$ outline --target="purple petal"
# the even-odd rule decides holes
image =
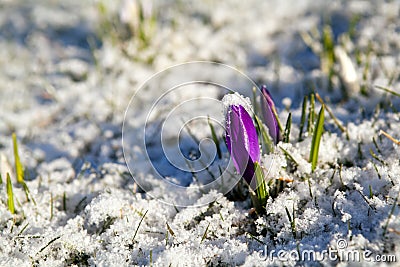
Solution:
[[[248,162],[245,169],[243,174],[242,175],[242,176],[249,185],[253,185],[252,182],[255,172],[255,165],[249,156],[248,161]],[[254,187],[253,189],[255,189]]]
[[[228,110],[226,117],[226,140],[228,149],[231,153],[234,164],[237,170],[245,179],[249,184],[252,179],[254,174],[254,162],[260,160],[260,151],[257,134],[251,117],[243,107],[239,105],[232,105]]]
[[[263,121],[269,130],[269,133],[276,145],[279,141],[280,137],[280,133],[278,123],[273,111],[275,110],[275,107],[274,102],[268,90],[267,90],[265,85],[263,85],[261,89],[262,93],[261,100],[261,108]]]

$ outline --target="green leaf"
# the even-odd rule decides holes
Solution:
[[[257,188],[256,190],[257,196],[260,206],[261,209],[266,204],[269,194],[268,190],[265,183],[265,178],[263,172],[259,163],[257,162],[254,163],[256,179],[257,183]],[[261,212],[262,212],[262,210],[258,211]]]
[[[331,74],[330,72],[332,68],[335,61],[334,46],[333,34],[332,29],[329,25],[325,25],[322,32],[323,50],[323,55],[326,61],[326,73]]]
[[[262,139],[260,143],[261,143],[264,151],[264,153],[274,152],[274,146],[268,132],[265,128],[262,122],[258,117],[258,116],[254,114],[254,118],[256,123],[256,128],[259,134],[261,134]]]
[[[260,203],[257,195],[256,192],[255,192],[249,188],[249,194],[253,204],[253,206],[255,209],[257,214],[261,214],[262,212],[262,207]]]
[[[291,128],[292,119],[292,115],[293,114],[289,113],[287,120],[285,129],[283,138],[283,142],[288,143],[289,143],[290,134]]]
[[[6,184],[8,198],[7,205],[8,203],[8,207],[11,213],[14,214],[15,212],[14,197],[13,193],[13,189],[10,176],[9,173],[7,173]]]
[[[323,133],[324,127],[324,112],[325,108],[322,104],[315,127],[315,130],[313,135],[310,153],[310,159],[309,159],[311,164],[312,172],[314,171],[317,165],[320,142]]]
[[[24,174],[23,167],[20,160],[18,150],[17,138],[15,133],[13,133],[12,136],[14,152],[15,165],[15,169],[17,178],[17,182],[23,184],[24,182]]]
[[[308,97],[306,94],[303,99],[302,109],[302,113],[301,118],[300,125],[299,129],[300,128],[299,136],[298,140],[301,141],[302,139],[303,128],[304,128],[306,117],[306,111],[307,107]]]

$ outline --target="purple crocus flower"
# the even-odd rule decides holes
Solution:
[[[267,90],[265,85],[263,85],[261,89],[262,94],[261,99],[261,108],[263,121],[269,130],[269,133],[273,140],[276,145],[279,142],[280,138],[280,132],[278,122],[275,116],[274,112],[276,113],[274,102],[268,90]]]
[[[230,105],[226,115],[226,141],[229,152],[230,150],[234,165],[238,173],[240,173],[249,185],[253,178],[255,170],[254,162],[259,162],[260,158],[260,149],[256,130],[253,123],[252,119],[244,107],[240,105]]]

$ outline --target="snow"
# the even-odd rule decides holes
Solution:
[[[223,111],[224,117],[225,117],[227,113],[230,106],[234,105],[239,106],[243,106],[250,116],[255,113],[254,112],[254,111],[249,97],[245,97],[236,92],[232,94],[227,94],[223,97],[222,101],[223,107]]]
[[[131,266],[135,265],[172,266],[233,265],[255,266],[266,265],[258,253],[265,249],[290,251],[312,249],[318,252],[337,247],[339,240],[345,240],[352,251],[372,251],[374,255],[394,255],[400,261],[400,212],[399,205],[400,179],[400,147],[379,132],[383,130],[399,141],[400,123],[399,116],[400,98],[378,89],[377,85],[399,92],[399,1],[334,1],[328,5],[323,1],[224,1],[218,4],[208,1],[141,1],[145,12],[144,21],[137,17],[137,1],[28,1],[2,1],[0,13],[0,171],[3,182],[0,187],[0,266]],[[280,178],[283,186],[275,196],[268,199],[264,214],[255,214],[244,184],[232,188],[240,179],[234,172],[223,138],[224,110],[228,105],[241,103],[252,115],[253,84],[249,77],[259,85],[266,84],[273,97],[283,125],[290,111],[293,119],[289,144],[280,142],[273,154],[264,154],[260,160],[273,184]],[[309,158],[312,137],[303,129],[303,140],[298,141],[302,96],[316,90],[348,132],[348,140],[326,111],[317,169],[312,173]],[[336,61],[331,87],[326,73],[321,70],[319,55],[305,44],[301,37],[303,33],[321,32],[324,22],[330,22],[334,35]],[[15,180],[12,132],[17,134],[20,158],[25,169],[28,194]],[[332,261],[326,258],[320,262],[306,262],[309,266],[383,265],[387,263]],[[11,174],[15,198],[16,214],[11,214],[7,208],[6,172]],[[209,114],[220,141],[221,158],[214,158],[217,148],[206,139],[212,136],[206,119]],[[147,40],[139,40],[134,33],[142,26],[148,30]],[[349,22],[358,16],[354,37],[347,34]],[[274,264],[292,266],[305,263],[294,260],[280,261],[276,258]],[[200,157],[205,160],[212,158],[208,170],[198,161]],[[199,172],[194,176],[186,164],[188,159]],[[193,81],[215,81],[215,84],[187,83]],[[296,163],[287,158],[281,148],[288,152]],[[157,17],[152,27],[151,13]],[[295,235],[290,222],[293,218],[295,225]],[[172,163],[180,164],[181,170],[174,168]],[[167,89],[180,84],[166,95]],[[211,64],[203,61],[219,62],[223,64]],[[196,139],[203,142],[199,149]],[[321,104],[316,101],[316,112]],[[141,142],[146,135],[148,143]]]

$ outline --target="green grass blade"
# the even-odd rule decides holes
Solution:
[[[186,126],[185,128],[190,137],[192,138],[194,142],[198,145],[200,144],[200,140],[194,135],[189,126]],[[181,122],[182,120],[183,125],[185,125],[185,122],[182,118]]]
[[[398,97],[400,97],[400,93],[398,93],[394,91],[387,88],[381,86],[375,85],[375,87],[386,92]]]
[[[366,84],[368,83],[367,81],[369,72],[370,72],[371,59],[372,49],[371,42],[370,42],[367,49],[366,56],[362,73],[362,79],[364,83],[362,85],[360,89],[361,94],[365,96],[367,96],[369,95],[369,91]]]
[[[315,96],[320,103],[325,106],[325,108],[330,116],[333,120],[334,122],[341,131],[346,134],[346,139],[349,140],[349,135],[347,130],[339,121],[330,109],[325,103],[318,93],[316,93]]]
[[[257,196],[258,200],[261,207],[259,208],[263,209],[261,208],[266,204],[269,194],[266,186],[263,172],[259,163],[257,162],[254,163],[257,185],[257,190],[256,188]],[[259,210],[259,212],[262,212],[262,210]]]
[[[295,239],[296,237],[296,231],[297,233],[296,229],[295,214],[295,207],[293,202],[292,211],[292,225],[291,225],[294,237]]]
[[[208,124],[210,128],[212,136],[212,138],[216,146],[218,158],[221,159],[222,157],[222,152],[221,152],[219,139],[218,139],[214,128],[211,122],[209,116],[208,118]]]
[[[3,183],[3,181],[1,173],[0,174],[0,185],[4,184]]]
[[[394,143],[398,145],[400,145],[400,141],[396,139],[392,136],[386,132],[382,130],[381,129],[379,133],[380,135],[382,134],[387,138],[390,140]]]
[[[281,147],[279,147],[283,152],[284,153],[286,158],[293,162],[296,166],[299,166],[299,164],[288,151]]]
[[[53,200],[53,195],[54,194],[50,193],[50,221],[53,219],[54,215],[54,206],[53,201],[54,199]]]
[[[292,221],[292,219],[289,211],[287,207],[285,205],[285,210],[288,217],[290,224]]]
[[[289,143],[291,127],[292,119],[292,115],[293,114],[289,113],[287,120],[285,129],[283,138],[283,142],[288,143]]]
[[[167,229],[169,233],[173,236],[175,236],[175,234],[171,227],[170,227],[168,223],[166,223]]]
[[[369,150],[371,156],[375,159],[381,163],[383,164],[381,165],[387,165],[385,161],[379,158],[378,155],[375,154],[371,148]]]
[[[136,239],[135,238],[142,223],[144,219],[148,212],[148,210],[146,210],[146,211],[141,218],[139,223],[135,231],[134,236],[133,235],[132,241]]]
[[[293,211],[293,217],[291,216],[289,211],[287,207],[285,205],[285,210],[289,220],[291,227],[292,233],[294,238],[296,238],[296,227],[294,219],[294,208]]]
[[[266,243],[260,240],[260,239],[256,237],[252,234],[249,232],[245,232],[251,237],[249,238],[253,239],[261,244],[266,245],[268,245]]]
[[[272,110],[275,117],[277,121],[278,125],[279,128],[282,133],[283,129],[283,128],[278,115],[277,111],[275,107],[273,107]]]
[[[312,187],[311,183],[310,178],[311,177],[307,176],[307,182],[308,184],[310,197],[313,198]]]
[[[315,111],[315,101],[314,94],[311,94],[310,101],[309,113],[308,120],[308,126],[307,128],[309,135],[312,135],[314,129]]]
[[[300,130],[299,134],[298,141],[301,141],[302,139],[303,128],[304,128],[306,117],[307,104],[308,100],[308,96],[307,95],[303,97],[302,112],[300,124],[299,128]]]
[[[210,225],[210,223],[209,223],[206,228],[204,234],[203,232],[202,238],[200,243],[201,243],[206,239],[208,230]]]
[[[393,216],[395,209],[396,208],[399,197],[399,193],[400,194],[399,192],[394,202],[387,219],[385,226],[383,228],[383,236],[385,236],[387,232],[388,226],[392,216]]]
[[[25,194],[27,202],[28,201],[33,200],[31,201],[35,204],[33,205],[36,205],[36,202],[32,196],[28,187],[25,181],[22,182],[22,187],[23,187]]]
[[[381,176],[377,167],[375,163],[371,161],[371,163],[372,163],[375,170],[377,174],[379,179],[381,180],[382,178],[382,176]]]
[[[258,195],[253,190],[249,190],[249,194],[252,202],[257,214],[261,214],[262,212],[261,203],[259,201]]]
[[[373,194],[372,187],[373,186],[369,185],[369,198],[372,199],[373,198]]]
[[[274,146],[268,132],[267,131],[264,126],[260,119],[259,119],[257,115],[254,114],[254,118],[256,123],[256,128],[258,132],[259,135],[261,135],[262,139],[260,143],[261,143],[265,154],[266,153],[273,152],[274,150]]]
[[[66,193],[64,190],[63,197],[63,210],[66,211],[67,209],[67,204],[66,206],[67,200]]]
[[[44,247],[40,249],[38,253],[36,255],[42,252],[53,243],[57,240],[61,238],[61,236],[57,236],[59,237],[56,237],[49,241]]]
[[[326,63],[325,70],[327,74],[332,75],[332,73],[331,72],[335,61],[334,46],[333,33],[331,28],[329,25],[325,25],[322,32],[323,50],[323,56],[325,57]],[[331,78],[331,77],[332,76],[328,77]]]
[[[12,136],[14,152],[15,165],[15,169],[18,183],[24,183],[24,174],[23,167],[20,160],[18,150],[17,138],[15,133],[13,133]]]
[[[375,147],[378,153],[382,154],[382,152],[379,147],[374,137],[372,137],[372,140]]]
[[[150,255],[150,267],[154,266],[153,265],[153,256],[152,251],[151,249],[149,253],[150,253],[149,257]]]
[[[315,130],[313,136],[311,148],[310,153],[310,160],[312,171],[314,171],[317,165],[318,157],[320,142],[323,132],[324,128],[324,112],[325,108],[322,104],[315,127]]]
[[[14,197],[13,193],[13,189],[10,176],[9,173],[7,173],[6,184],[7,189],[8,201],[7,200],[8,207],[11,213],[14,214],[15,212]]]
[[[29,223],[27,223],[19,232],[17,235],[17,237],[21,236],[22,233],[26,230],[29,225]]]

